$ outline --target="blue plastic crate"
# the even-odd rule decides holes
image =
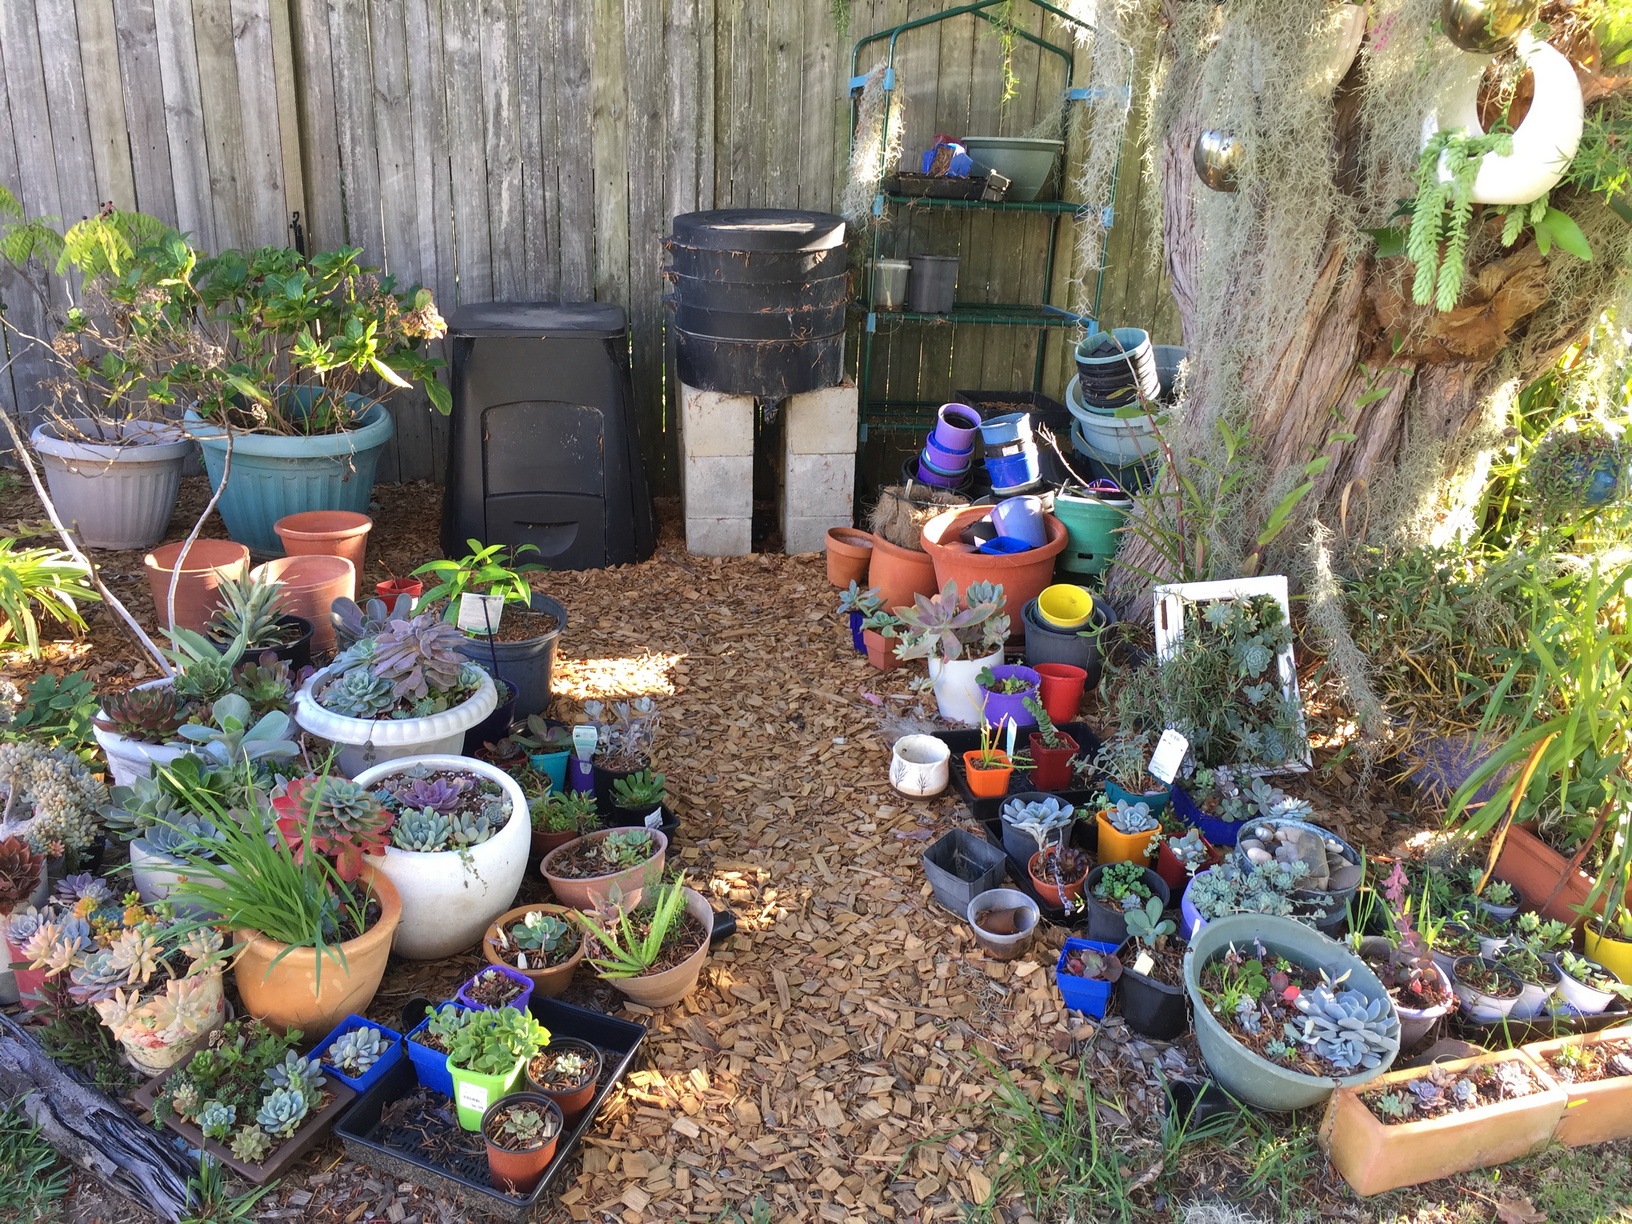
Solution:
[[[326,1068],[359,1095],[365,1092],[403,1058],[402,1034],[356,1015],[346,1016],[313,1051],[313,1057],[321,1057]],[[359,1028],[372,1028],[393,1043],[390,1048],[363,1076],[354,1078],[346,1075],[326,1059],[326,1054],[331,1045],[344,1034]]]
[[[446,1055],[436,1050],[418,1043],[415,1038],[428,1024],[429,1016],[407,1033],[406,1040],[407,1051],[419,1082],[422,1086],[451,1097],[453,1090],[452,1077],[446,1065]],[[438,1005],[437,1010],[458,1005],[451,1001]]]
[[[1103,1017],[1111,994],[1113,982],[1085,979],[1067,972],[1065,966],[1071,951],[1090,950],[1114,955],[1118,945],[1072,937],[1068,937],[1056,965],[1056,984],[1068,1008],[1099,1018]]]

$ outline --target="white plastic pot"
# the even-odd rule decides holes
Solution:
[[[507,773],[483,761],[452,754],[425,754],[400,757],[356,774],[355,782],[366,787],[415,764],[476,774],[499,783],[510,803],[510,816],[503,828],[487,841],[463,851],[417,852],[389,846],[384,854],[364,857],[391,880],[401,897],[402,913],[393,949],[400,956],[420,960],[445,958],[473,947],[496,918],[512,907],[526,868],[532,829],[524,793]]]
[[[148,549],[162,540],[174,508],[184,467],[195,451],[193,442],[177,427],[148,421],[98,426],[90,419],[75,419],[74,427],[86,436],[109,435],[109,444],[63,440],[51,422],[35,427],[29,440],[41,460],[50,494],[64,520],[76,526],[80,540],[87,546],[114,549]]]
[[[1558,990],[1564,1001],[1584,1015],[1597,1015],[1603,1013],[1617,996],[1609,992],[1590,987],[1562,970]]]
[[[130,739],[120,734],[93,727],[93,733],[108,762],[114,785],[131,785],[139,778],[149,778],[152,765],[168,766],[190,750],[190,746],[184,743],[157,745]],[[139,684],[137,688],[148,689],[170,684],[167,678]],[[95,718],[105,718],[104,712],[98,708]]]
[[[487,717],[497,706],[497,689],[487,672],[481,672],[478,690],[464,702],[448,710],[422,718],[396,719],[359,719],[333,713],[319,704],[315,694],[330,678],[332,668],[325,668],[312,675],[294,697],[294,716],[298,725],[310,734],[339,745],[338,764],[344,775],[351,779],[381,763],[414,756],[454,756],[462,749],[464,733]]]
[[[1551,965],[1555,980],[1549,986],[1540,986],[1525,982],[1523,990],[1508,1015],[1514,1019],[1534,1019],[1544,1014],[1547,1010],[1549,1001],[1560,988],[1560,984],[1564,976],[1562,972],[1556,965]]]
[[[981,723],[984,699],[976,679],[984,668],[1003,664],[1003,652],[1000,648],[986,656],[976,659],[959,659],[948,662],[933,654],[928,660],[929,675],[934,683],[934,690],[940,715],[949,721],[976,726]]]

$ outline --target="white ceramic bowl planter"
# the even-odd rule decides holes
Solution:
[[[294,697],[294,719],[303,730],[339,746],[338,763],[343,774],[352,779],[382,763],[413,756],[441,756],[455,754],[463,747],[464,733],[487,717],[497,707],[497,690],[489,674],[471,666],[481,676],[476,692],[463,703],[428,717],[401,719],[360,719],[332,713],[320,704],[315,694],[331,677],[332,667],[313,674]]]
[[[906,735],[897,740],[893,748],[890,775],[891,784],[900,793],[917,797],[928,797],[940,794],[948,784],[950,751],[945,741],[929,735]]]
[[[191,750],[191,745],[184,743],[158,745],[131,739],[117,733],[93,726],[93,735],[108,760],[113,785],[131,785],[139,778],[149,778],[152,765],[168,766]],[[139,684],[138,689],[149,689],[171,684],[167,678]],[[107,715],[99,708],[94,717],[102,720]]]
[[[173,511],[185,462],[193,455],[194,443],[175,426],[152,422],[132,422],[99,426],[84,417],[72,423],[84,438],[105,434],[113,439],[107,444],[62,439],[51,422],[35,427],[29,441],[41,460],[49,489],[63,519],[76,526],[82,543],[90,547],[119,549],[150,548],[162,540]]]
[[[493,837],[464,851],[416,852],[389,846],[384,854],[364,857],[391,880],[401,897],[402,915],[393,950],[408,959],[437,959],[472,948],[494,920],[512,906],[526,867],[531,828],[525,796],[513,779],[495,766],[464,756],[428,754],[396,758],[357,774],[354,780],[365,787],[414,765],[476,774],[500,784],[510,806],[510,818]]]

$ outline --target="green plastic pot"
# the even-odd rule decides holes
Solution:
[[[445,1062],[453,1083],[453,1096],[461,1128],[471,1131],[479,1131],[483,1116],[490,1106],[515,1090],[525,1070],[528,1059],[518,1058],[510,1072],[500,1075],[491,1075],[474,1072],[457,1066],[450,1055]]]
[[[1191,1001],[1197,1039],[1209,1071],[1225,1090],[1242,1102],[1266,1110],[1282,1112],[1323,1104],[1335,1088],[1361,1085],[1387,1072],[1399,1050],[1400,1025],[1397,1010],[1389,1003],[1393,1018],[1388,1055],[1378,1067],[1345,1077],[1318,1077],[1295,1072],[1269,1062],[1236,1040],[1211,1012],[1198,984],[1203,966],[1233,946],[1250,954],[1256,938],[1269,954],[1282,956],[1312,972],[1324,968],[1333,980],[1347,972],[1344,987],[1360,991],[1367,999],[1388,998],[1387,991],[1369,968],[1343,945],[1294,920],[1276,916],[1243,914],[1210,921],[1190,942],[1184,958],[1184,982]]]
[[[1119,529],[1123,527],[1131,507],[1131,500],[1103,500],[1096,496],[1061,493],[1056,496],[1054,512],[1068,530],[1068,543],[1058,562],[1059,568],[1071,572],[1092,575],[1099,575],[1115,556],[1122,538]]]

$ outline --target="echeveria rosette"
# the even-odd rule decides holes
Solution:
[[[272,804],[278,815],[277,828],[294,853],[298,863],[310,849],[331,858],[342,880],[353,881],[362,873],[364,854],[384,854],[395,817],[381,804],[373,792],[348,780],[325,776],[290,780],[283,795],[273,797]]]

